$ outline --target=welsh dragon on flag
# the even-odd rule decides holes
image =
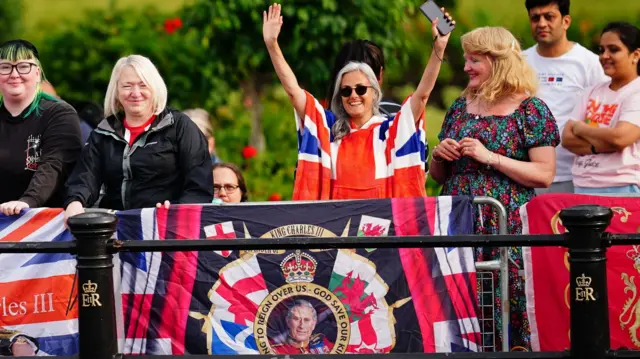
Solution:
[[[123,266],[123,276],[130,276],[129,263],[135,263],[136,279],[123,280],[123,304],[125,341],[134,354],[295,354],[477,351],[479,342],[479,327],[476,315],[476,282],[472,251],[468,248],[397,249],[300,249],[296,250],[220,251],[177,253],[162,253],[161,258],[146,255],[147,268],[129,256]],[[145,239],[159,240],[179,238],[254,238],[265,242],[273,238],[309,236],[313,237],[471,234],[472,211],[471,198],[438,197],[337,202],[332,203],[236,206],[181,206],[156,210],[156,215],[145,224],[144,216],[122,215],[118,239],[133,237],[130,229],[145,228],[153,234],[141,236]]]

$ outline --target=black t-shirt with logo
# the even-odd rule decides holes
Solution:
[[[8,112],[4,105],[0,106],[0,203],[17,200],[25,202],[32,208],[43,207],[62,207],[64,196],[64,184],[78,158],[82,147],[78,116],[75,110],[67,103],[44,98],[40,100],[39,114],[34,111],[25,118],[28,108],[21,114],[15,117]]]

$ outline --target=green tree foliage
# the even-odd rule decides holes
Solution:
[[[408,44],[403,39],[400,25],[410,14],[415,13],[420,2],[415,0],[357,0],[349,1],[327,0],[289,0],[282,3],[284,23],[279,42],[301,85],[320,98],[325,94],[334,57],[343,43],[356,38],[373,40],[386,50],[388,66],[402,66],[408,60],[404,50]],[[243,94],[255,105],[251,108],[252,120],[250,143],[262,151],[266,144],[263,131],[261,99],[266,88],[278,83],[262,38],[262,15],[269,5],[263,0],[198,0],[193,5],[186,8],[183,15],[186,27],[199,29],[210,67],[224,78],[230,86],[240,88]]]
[[[74,101],[91,100],[102,103],[113,67],[119,58],[132,54],[139,54],[149,57],[157,67],[168,86],[170,105],[180,108],[195,106],[212,108],[223,103],[226,84],[200,64],[205,64],[209,61],[201,50],[200,37],[197,31],[181,31],[180,26],[172,23],[181,20],[170,18],[152,8],[141,10],[123,10],[109,11],[99,10],[88,12],[84,21],[74,24],[55,34],[48,36],[43,42],[41,52],[47,76],[59,92],[65,99]],[[212,97],[212,93],[220,95]]]
[[[0,43],[3,43],[14,38],[19,34],[21,30],[23,7],[22,0],[2,0],[0,3]]]
[[[359,0],[349,1],[327,0],[292,0],[283,2],[284,25],[279,42],[300,82],[311,91],[319,94],[324,93],[334,56],[345,41],[360,38],[371,39],[386,49],[390,65],[402,65],[406,58],[401,51],[407,46],[402,35],[400,24],[411,14],[416,12],[420,1],[410,0],[387,1],[383,0]],[[238,85],[250,79],[260,89],[277,81],[268,54],[264,49],[262,34],[262,15],[267,6],[264,0],[215,1],[207,0],[198,0],[184,11],[185,26],[200,29],[209,59],[218,63],[217,69],[230,82]]]

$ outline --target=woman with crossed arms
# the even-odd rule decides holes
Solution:
[[[599,57],[605,73],[610,79],[587,90],[573,112],[573,121],[569,121],[563,132],[563,146],[577,155],[572,169],[575,192],[585,194],[612,193],[640,193],[640,29],[636,26],[626,23],[615,22],[607,25],[602,32],[600,42]]]

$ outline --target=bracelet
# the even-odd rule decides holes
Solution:
[[[446,61],[448,60],[444,59],[444,54],[442,58],[439,56],[435,47],[435,41],[437,40],[438,36],[439,35],[436,35],[433,40],[432,45],[432,49],[433,53],[434,53],[440,62],[448,62]]]
[[[430,154],[431,156],[432,162],[441,163],[444,161],[442,159],[438,160],[435,158],[434,153],[438,146],[437,144],[433,149]]]
[[[487,160],[487,168],[491,169],[493,160],[493,156],[494,154],[493,152],[489,152],[489,154]]]

